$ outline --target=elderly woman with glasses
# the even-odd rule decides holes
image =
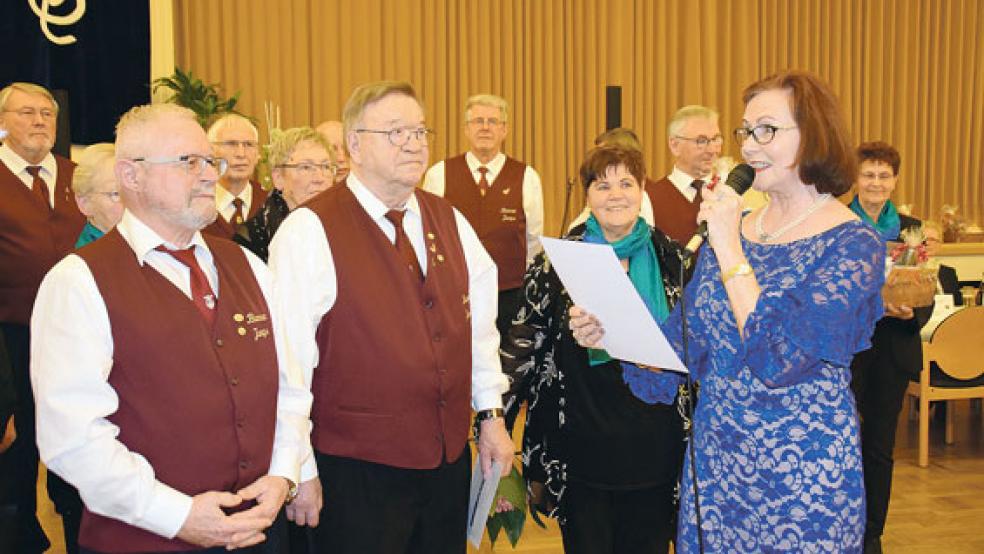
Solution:
[[[80,156],[73,174],[72,187],[77,205],[81,213],[86,216],[87,222],[82,231],[75,246],[79,248],[99,238],[114,227],[122,218],[123,206],[120,200],[119,187],[114,174],[115,156],[115,147],[108,143],[99,143],[87,147]]]
[[[865,504],[858,417],[850,387],[850,364],[855,353],[868,348],[874,325],[883,313],[880,291],[884,277],[885,246],[873,229],[831,196],[848,192],[857,173],[856,158],[835,96],[825,83],[803,72],[789,72],[765,78],[745,89],[743,125],[736,131],[745,161],[755,169],[754,189],[768,193],[769,203],[743,217],[738,195],[728,187],[717,187],[704,197],[697,219],[708,223],[710,248],[701,249],[693,278],[685,290],[688,351],[684,356],[679,310],[661,326],[700,385],[689,446],[693,468],[683,470],[677,552],[861,552],[865,525]],[[575,307],[572,320],[577,338],[586,346],[596,345],[603,332],[596,319]],[[639,370],[625,377],[647,383],[659,374]]]
[[[623,378],[627,371],[643,371],[632,363],[612,358],[604,349],[579,347],[570,331],[568,311],[572,302],[545,254],[540,254],[528,270],[522,288],[524,298],[502,348],[503,367],[514,383],[506,404],[513,413],[523,399],[529,401],[523,443],[524,470],[533,509],[559,519],[566,554],[650,554],[667,551],[673,533],[674,495],[683,447],[683,425],[676,405],[681,376],[668,372],[656,374],[640,393],[656,397],[651,405],[636,398]],[[681,294],[679,246],[661,232],[650,227],[640,215],[645,173],[641,151],[623,146],[603,145],[590,150],[579,171],[591,216],[568,233],[567,240],[612,245],[634,287],[656,320],[664,319]]]
[[[268,259],[268,247],[277,229],[290,212],[311,198],[329,188],[333,183],[335,163],[334,151],[323,135],[309,127],[297,127],[284,131],[274,130],[268,147],[268,157],[274,189],[258,213],[238,228],[234,240],[249,249],[264,261]]]

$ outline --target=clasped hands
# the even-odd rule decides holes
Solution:
[[[195,495],[192,499],[192,508],[177,535],[183,541],[203,547],[224,547],[229,550],[257,545],[266,539],[264,531],[272,525],[287,496],[289,486],[286,479],[282,477],[267,475],[235,493],[211,491]],[[288,516],[300,525],[316,526],[321,505],[320,480],[316,477],[300,485],[297,499],[289,507]],[[233,508],[247,501],[255,501],[256,505],[243,511],[228,515],[222,508]]]

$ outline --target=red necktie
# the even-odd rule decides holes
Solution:
[[[490,189],[490,184],[487,178],[488,168],[484,166],[481,166],[477,169],[480,173],[480,179],[478,183],[480,190],[480,195],[485,196]]]
[[[394,245],[407,264],[408,270],[416,276],[422,282],[424,277],[415,252],[402,226],[403,219],[405,215],[405,211],[391,210],[384,215],[395,227],[395,243]]]
[[[170,250],[161,245],[155,249],[169,255],[190,269],[190,284],[192,300],[210,328],[214,324],[216,298],[206,277],[194,254],[194,246],[180,250]]]
[[[32,191],[38,199],[50,212],[51,209],[48,186],[40,174],[41,166],[28,166],[26,169],[33,179],[32,186]]]
[[[704,180],[697,179],[692,182],[690,186],[696,189],[696,195],[694,199],[693,203],[699,205],[702,200],[702,188],[704,184]]]
[[[244,202],[240,197],[236,197],[231,201],[235,209],[231,222],[235,225],[239,225],[244,223],[245,219],[244,210]]]

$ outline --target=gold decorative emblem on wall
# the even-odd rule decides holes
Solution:
[[[76,0],[76,6],[70,13],[63,15],[52,14],[49,9],[62,6],[66,0],[26,0],[33,12],[39,17],[41,29],[46,38],[57,45],[67,45],[75,43],[76,39],[74,35],[55,36],[50,29],[49,25],[67,26],[77,23],[84,15],[86,8],[86,0]]]

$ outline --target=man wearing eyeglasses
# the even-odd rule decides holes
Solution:
[[[287,514],[296,521],[315,511],[318,552],[337,554],[464,554],[471,455],[467,444],[471,409],[479,413],[478,453],[486,476],[496,460],[506,472],[510,471],[514,447],[506,432],[501,409],[506,383],[498,357],[498,335],[495,324],[497,269],[466,219],[445,200],[416,188],[426,168],[430,135],[419,100],[410,84],[385,81],[358,86],[347,102],[342,115],[352,170],[345,183],[328,189],[291,213],[273,238],[269,263],[275,277],[277,304],[292,316],[284,322],[290,357],[302,363],[314,395],[312,440],[316,463],[303,468],[301,491]],[[319,514],[313,509],[320,506],[323,486],[325,507]]]
[[[719,125],[719,116],[717,112],[704,106],[690,105],[679,109],[673,116],[668,126],[668,145],[674,159],[674,166],[670,174],[646,187],[646,194],[643,205],[643,213],[647,211],[646,201],[651,205],[654,226],[682,245],[691,239],[697,227],[696,219],[704,186],[714,183],[724,177],[713,174],[714,165],[721,153],[723,140]]]
[[[287,360],[277,328],[279,313],[272,303],[271,276],[262,261],[229,240],[200,233],[216,216],[214,185],[226,169],[225,159],[211,157],[211,147],[193,112],[171,103],[134,107],[122,117],[117,127],[115,174],[126,210],[115,229],[58,262],[42,282],[32,316],[31,375],[37,394],[38,447],[47,467],[78,488],[85,505],[79,541],[83,554],[187,551],[215,553],[243,546],[248,553],[276,551],[264,532],[283,532],[282,523],[267,531],[298,481],[301,460],[310,457],[309,429],[310,394],[295,366]]]
[[[62,257],[71,251],[86,221],[76,205],[70,189],[74,163],[53,153],[58,105],[48,90],[35,84],[17,82],[0,90],[0,135],[6,135],[0,148],[0,240],[0,323],[10,358],[19,401],[14,417],[17,439],[2,459],[2,476],[9,484],[8,491],[0,491],[0,504],[12,504],[16,506],[20,534],[17,552],[32,553],[44,551],[49,544],[36,518],[36,486],[38,471],[38,452],[36,447],[33,397],[29,376],[29,320],[38,287],[45,273]]]
[[[349,157],[344,145],[343,132],[343,126],[342,122],[336,121],[326,121],[317,126],[316,131],[322,134],[331,146],[331,151],[335,160],[335,166],[334,183],[342,183],[347,177],[349,173]]]
[[[215,221],[202,231],[226,238],[235,236],[238,226],[255,216],[266,200],[268,193],[253,177],[259,157],[259,147],[258,130],[249,119],[237,114],[228,114],[219,118],[209,127],[208,138],[213,147],[214,156],[227,159],[228,170],[218,181],[215,191],[215,198],[218,215]]]
[[[480,94],[468,98],[465,107],[465,135],[470,143],[468,152],[437,163],[427,171],[423,186],[424,190],[444,197],[468,219],[497,266],[499,274],[499,293],[497,327],[503,336],[506,332],[521,300],[521,287],[526,269],[541,248],[539,237],[543,234],[543,195],[540,177],[533,167],[505,155],[502,148],[508,133],[508,103],[501,97],[489,94]]]

